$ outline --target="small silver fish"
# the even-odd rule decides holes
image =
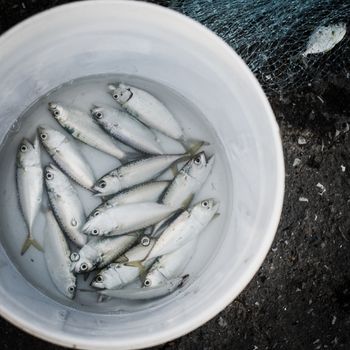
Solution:
[[[49,127],[39,126],[38,131],[39,136],[44,147],[52,158],[65,173],[81,186],[87,189],[91,190],[95,182],[95,177],[91,168],[80,152],[70,140],[65,135],[58,131]]]
[[[90,112],[98,124],[115,138],[141,152],[151,154],[162,154],[164,153],[153,131],[126,112],[107,106],[99,107],[95,106]]]
[[[116,289],[121,288],[137,279],[143,271],[146,271],[153,263],[156,259],[150,259],[144,262],[142,267],[128,265],[128,261],[142,260],[146,257],[155,244],[155,240],[143,235],[140,243],[129,250],[121,256],[113,263],[109,264],[106,268],[100,271],[92,281],[91,286],[101,289]]]
[[[171,253],[172,252],[178,249],[197,236],[209,223],[214,217],[217,212],[219,205],[214,199],[206,199],[196,204],[189,210],[185,211],[176,218],[165,230],[157,240],[157,241],[150,253],[145,259],[149,259]]]
[[[110,208],[96,216],[89,219],[83,227],[83,232],[87,234],[97,236],[118,235],[142,229],[155,224],[169,215],[178,209],[165,205],[152,202],[143,202],[139,203],[126,204]]]
[[[106,290],[99,291],[99,295],[100,294],[114,298],[129,300],[149,300],[158,298],[163,297],[172,293],[178,288],[182,286],[188,277],[188,275],[182,277],[176,278],[169,280],[160,286],[156,287],[129,288]]]
[[[62,104],[51,102],[48,105],[49,110],[57,121],[61,124],[61,126],[65,129],[75,138],[88,145],[117,158],[122,162],[126,160],[129,155],[117,145],[110,136],[106,134],[90,116],[82,111],[71,107],[67,107]]]
[[[54,165],[51,164],[45,168],[45,180],[49,201],[52,209],[58,222],[63,230],[72,241],[79,247],[81,247],[85,245],[87,241],[87,236],[82,231],[82,227],[85,222],[85,216],[84,209],[77,192],[70,182],[69,178]]]
[[[125,190],[117,194],[113,197],[105,202],[101,204],[91,212],[87,219],[88,221],[91,217],[99,215],[102,212],[112,207],[117,206],[123,204],[128,204],[142,202],[156,202],[164,191],[168,186],[170,182],[168,181],[153,181],[143,184],[141,184]]]
[[[180,170],[162,196],[160,202],[164,204],[176,207],[182,206],[186,208],[189,204],[195,193],[200,190],[206,180],[211,172],[215,161],[215,155],[207,159],[205,152],[200,152],[187,162],[181,170]]]
[[[162,256],[158,258],[149,271],[146,276],[144,282],[144,286],[149,287],[154,287],[159,286],[165,283],[169,280],[176,277],[180,276],[192,257],[197,243],[197,239],[193,239],[187,243],[183,246],[176,250],[171,253]],[[143,264],[147,263],[150,260],[146,260]]]
[[[138,88],[128,85],[120,83],[115,85],[108,85],[114,99],[126,110],[145,124],[157,130],[174,139],[181,139],[183,136],[183,132],[180,126],[170,111],[166,108],[164,104],[147,92]]]
[[[102,196],[113,194],[125,189],[141,183],[144,183],[155,178],[165,171],[174,164],[182,160],[188,159],[189,155],[185,154],[179,154],[175,155],[163,155],[153,156],[139,160],[133,161],[119,167],[109,172],[98,180],[92,189]]]
[[[306,57],[307,55],[320,53],[327,52],[331,50],[345,37],[346,31],[346,23],[338,23],[340,24],[335,24],[327,26],[320,26],[310,35],[305,52],[303,52],[302,56]]]
[[[175,207],[181,207],[185,209],[189,206],[196,193],[198,192],[205,182],[212,170],[215,160],[215,155],[207,159],[205,152],[200,152],[187,162],[175,177],[169,186],[164,192],[160,200],[160,203]],[[163,220],[154,227],[152,232],[152,236],[157,236],[160,229],[164,225],[165,221]]]
[[[40,157],[40,147],[38,139],[35,138],[33,145],[27,140],[23,139],[19,146],[17,153],[16,172],[17,187],[18,191],[20,207],[28,230],[28,236],[21,249],[21,256],[25,253],[32,244],[38,250],[43,251],[43,249],[39,243],[34,239],[32,231],[33,225],[41,205],[43,189],[43,176]]]
[[[207,143],[199,140],[186,139],[181,127],[173,115],[163,103],[149,93],[141,89],[125,84],[120,83],[118,84],[110,84],[108,87],[114,100],[123,108],[146,125],[180,142],[186,150],[192,150],[194,154],[202,146]]]
[[[78,273],[86,273],[91,271],[96,268],[102,268],[110,263],[130,248],[137,240],[142,232],[134,232],[127,235],[104,238],[92,238],[86,245],[82,247],[78,253],[75,252],[71,254],[71,260],[73,263],[74,272]]]
[[[45,246],[45,257],[50,276],[53,282],[59,291],[69,299],[73,299],[76,291],[76,278],[71,271],[70,250],[63,234],[52,212],[49,210],[46,215],[47,226],[44,240]]]

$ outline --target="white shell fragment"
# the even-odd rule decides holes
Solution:
[[[305,137],[301,136],[298,138],[298,143],[299,145],[303,145],[307,144],[307,139],[306,141]]]
[[[322,196],[326,191],[326,190],[325,186],[320,183],[317,183],[316,187],[320,189],[320,192],[318,194]]]
[[[307,55],[327,52],[334,48],[344,37],[346,33],[346,23],[339,23],[327,26],[321,26],[315,29],[315,30],[310,36],[308,41],[306,50],[302,54],[305,58]]]
[[[299,158],[295,158],[293,163],[293,167],[298,167],[301,163],[301,159]]]

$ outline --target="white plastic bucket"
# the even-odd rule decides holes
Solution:
[[[0,138],[3,139],[14,120],[34,101],[58,85],[76,78],[113,72],[136,75],[158,81],[182,93],[201,110],[219,136],[224,146],[233,181],[233,207],[222,244],[206,270],[173,299],[166,303],[154,303],[152,308],[129,313],[98,312],[83,312],[59,303],[40,293],[16,269],[0,245],[0,314],[12,323],[34,335],[57,344],[86,349],[128,349],[141,348],[165,342],[189,332],[212,318],[233,300],[249,282],[262,263],[274,237],[281,213],[284,188],[283,156],[278,127],[271,109],[259,84],[245,64],[228,45],[200,24],[173,11],[154,5],[139,2],[102,0],[74,3],[49,10],[19,24],[0,38],[0,95],[1,121]]]

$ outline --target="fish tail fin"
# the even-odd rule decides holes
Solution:
[[[126,153],[125,157],[119,159],[119,161],[123,164],[129,163],[131,161],[137,160],[145,157],[145,154],[135,151],[136,152],[131,151],[130,152],[126,152]]]
[[[102,294],[98,294],[97,297],[97,303],[100,304],[98,303],[102,303],[107,300],[108,300],[108,296]]]
[[[221,215],[218,211],[217,214],[216,212],[211,220],[212,221],[219,217]]]
[[[44,252],[44,250],[42,246],[32,237],[34,236],[29,235],[23,245],[21,251],[21,256],[23,256],[29,248],[31,246],[35,247],[38,250],[42,252]]]
[[[208,142],[200,140],[192,139],[181,139],[181,143],[186,150],[187,153],[191,155],[193,155],[197,153],[203,146],[208,146],[209,144]]]
[[[171,165],[170,169],[171,171],[173,176],[175,177],[177,175],[178,171],[178,169],[176,163],[175,163]]]

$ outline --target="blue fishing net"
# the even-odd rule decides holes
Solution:
[[[266,0],[171,0],[169,1],[154,1],[160,4],[170,7],[199,21],[223,38],[245,61],[253,71],[268,94],[284,92],[308,84],[314,79],[325,79],[328,74],[335,74],[350,78],[350,37],[348,33],[350,29],[350,0],[339,1],[321,0],[282,0],[278,1]],[[346,34],[331,50],[321,53],[303,56],[311,36],[317,28],[335,25],[341,23],[346,26]]]

